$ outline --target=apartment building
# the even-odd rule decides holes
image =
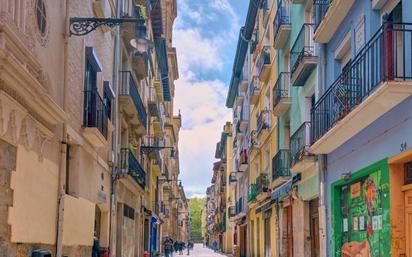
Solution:
[[[1,59],[5,65],[0,68],[1,84],[0,114],[1,154],[1,182],[0,191],[4,193],[0,203],[0,234],[3,242],[0,251],[9,255],[30,256],[36,251],[55,256],[90,256],[95,239],[113,256],[143,256],[146,251],[151,257],[161,251],[161,240],[164,235],[178,234],[178,226],[167,225],[178,220],[178,203],[188,206],[183,188],[179,183],[178,137],[181,125],[181,115],[173,115],[174,81],[179,77],[175,50],[172,44],[173,22],[177,15],[176,1],[91,0],[87,1],[8,1],[2,0],[0,6]],[[94,27],[89,18],[99,19],[107,25]],[[113,24],[103,18],[122,18],[119,24]],[[90,26],[80,26],[84,21]]]

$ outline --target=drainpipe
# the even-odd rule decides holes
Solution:
[[[66,184],[67,163],[67,153],[68,149],[67,142],[68,141],[67,132],[66,121],[64,121],[62,126],[60,158],[59,173],[59,181],[58,204],[57,222],[56,241],[56,257],[62,257],[63,239],[64,210],[64,200]],[[68,42],[69,38],[67,32],[64,34],[63,65],[63,92],[62,96],[63,104],[63,111],[66,112],[67,108],[67,104],[66,97],[67,93],[68,77]],[[65,28],[68,28],[69,28],[69,0],[65,0]]]
[[[118,78],[119,67],[120,47],[120,30],[118,26],[116,28],[116,34],[114,42],[114,49],[113,72],[113,80],[112,82],[115,95],[112,121],[114,121],[114,131],[112,134],[112,154],[113,152],[112,177],[111,203],[110,210],[111,213],[110,218],[110,233],[109,237],[110,257],[116,257],[116,245],[117,231],[116,227],[117,227],[116,221],[117,215],[117,173],[119,149],[119,134],[120,130],[119,123],[119,108],[118,97],[119,93]],[[120,19],[120,12],[121,0],[116,0],[116,17]]]
[[[277,199],[276,208],[276,234],[277,238],[276,243],[276,256],[280,257],[281,256],[280,249],[280,243],[282,239],[281,240],[280,225],[280,205],[278,200]]]
[[[319,209],[320,237],[320,257],[327,257],[327,229],[326,206],[326,192],[325,179],[327,166],[326,161],[327,155],[318,155],[318,163],[319,185]],[[319,66],[318,83],[318,96],[322,96],[325,91],[326,71],[326,49],[324,44],[320,44],[319,47],[320,62]]]

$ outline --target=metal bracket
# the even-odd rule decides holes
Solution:
[[[153,146],[141,146],[140,149],[141,153],[144,154],[149,154],[155,151],[159,151],[165,149],[172,149],[173,151],[174,147],[169,147]]]
[[[70,36],[84,36],[95,30],[99,27],[104,25],[112,28],[116,26],[120,25],[126,22],[131,22],[136,23],[141,22],[145,23],[143,18],[138,19],[134,18],[88,18],[74,17],[70,19]]]

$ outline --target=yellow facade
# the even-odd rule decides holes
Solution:
[[[252,146],[250,150],[249,171],[248,214],[248,226],[249,250],[250,256],[268,256],[272,257],[276,256],[276,252],[275,209],[272,205],[264,210],[260,210],[266,203],[270,202],[270,195],[272,167],[272,157],[276,154],[277,148],[277,118],[272,114],[273,92],[273,87],[277,79],[276,70],[276,53],[272,43],[273,27],[270,22],[274,20],[276,13],[276,1],[270,0],[267,3],[267,9],[260,9],[258,13],[256,25],[259,41],[255,50],[251,56],[251,65],[250,76],[253,80],[252,74],[257,74],[255,79],[259,80],[260,90],[255,100],[251,100],[250,113],[250,127],[252,131]],[[258,63],[266,51],[270,54],[270,64],[266,64],[259,68]],[[267,122],[267,126],[261,124]]]

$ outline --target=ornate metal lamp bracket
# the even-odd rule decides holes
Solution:
[[[109,27],[112,28],[116,26],[120,25],[126,22],[133,22],[135,23],[140,22],[144,22],[144,19],[128,18],[88,18],[72,17],[74,18],[70,18],[70,36],[84,36],[95,30],[99,27],[104,25]]]
[[[168,147],[164,146],[166,147],[156,146],[141,146],[141,148],[140,149],[142,154],[149,154],[155,151],[159,151],[163,149],[172,149],[173,151],[174,147]]]

